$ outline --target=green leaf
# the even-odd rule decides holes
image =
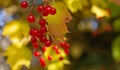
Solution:
[[[113,28],[116,32],[120,32],[120,18],[118,19],[116,19],[113,23]]]
[[[31,51],[25,46],[24,46],[20,48],[19,48],[14,45],[10,45],[7,49],[3,55],[4,56],[8,57],[7,62],[10,66],[12,70],[21,70],[21,67],[24,65],[29,68],[30,66],[32,55]]]
[[[115,39],[112,44],[112,52],[114,59],[118,62],[120,62],[120,36],[119,36],[116,38]]]

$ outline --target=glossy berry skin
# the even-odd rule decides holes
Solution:
[[[22,1],[20,5],[22,9],[23,8],[24,9],[28,7],[28,5],[27,1]]]
[[[56,51],[56,54],[60,54],[60,50],[58,48]]]
[[[32,43],[36,43],[37,41],[38,40],[34,37],[31,37],[31,41]]]
[[[55,15],[56,14],[56,10],[53,6],[50,12],[51,15]]]
[[[43,34],[45,34],[47,32],[47,28],[44,26],[43,25],[40,29],[40,33]]]
[[[40,56],[40,52],[39,51],[35,51],[34,54],[35,57],[39,57]]]
[[[30,29],[29,35],[30,34],[32,36],[38,36],[39,30],[34,28]]]
[[[40,19],[39,22],[40,26],[42,26],[42,27],[46,25],[46,23],[47,23],[45,19]]]
[[[60,45],[62,47],[65,49],[68,49],[70,47],[69,43],[63,42],[61,42]]]
[[[48,5],[48,6],[45,7],[45,10],[49,15],[52,9],[52,7]]]
[[[43,5],[39,5],[37,9],[38,12],[41,13],[43,12],[44,6]]]
[[[46,65],[45,59],[42,57],[40,57],[39,61],[42,67],[45,67]]]
[[[28,22],[33,23],[35,22],[35,18],[31,13],[30,16],[29,14],[27,18]]]
[[[53,50],[57,50],[58,49],[57,45],[53,45],[52,48]]]
[[[47,11],[43,10],[42,13],[43,16],[48,16],[49,13]]]
[[[48,57],[48,60],[52,60],[52,56],[50,54]]]
[[[51,46],[52,42],[49,40],[48,39],[45,43],[46,48],[47,47]]]

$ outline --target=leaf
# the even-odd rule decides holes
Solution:
[[[4,26],[2,35],[5,36],[9,36],[11,41],[14,45],[17,45],[17,47],[22,47],[20,46],[25,45],[29,42],[30,38],[29,33],[30,28],[28,24],[22,21],[14,20],[8,23]]]
[[[7,63],[10,64],[11,69],[14,70],[21,70],[21,67],[24,65],[29,68],[30,66],[32,55],[31,51],[25,46],[24,46],[20,48],[18,48],[14,45],[10,45],[7,49],[3,55],[4,56],[9,57],[7,59]]]
[[[120,18],[118,19],[116,19],[113,23],[113,28],[116,32],[120,32]]]
[[[120,36],[119,36],[116,38],[115,39],[112,44],[112,54],[115,60],[115,61],[120,62]]]
[[[54,15],[49,15],[47,18],[48,24],[48,28],[50,32],[54,37],[58,37],[62,39],[65,34],[69,32],[67,27],[65,23],[70,21],[72,18],[70,14],[66,8],[63,3],[59,2],[55,2],[54,5],[55,9],[56,7],[57,13]]]

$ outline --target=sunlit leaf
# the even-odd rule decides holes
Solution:
[[[18,48],[14,45],[10,45],[7,49],[5,53],[2,55],[8,57],[7,59],[7,63],[10,64],[11,69],[14,70],[21,70],[21,67],[24,65],[29,68],[30,66],[32,55],[31,50],[30,52],[30,48],[29,50],[26,46],[24,46],[20,48]]]
[[[54,7],[57,9],[57,13],[54,15],[49,15],[47,18],[48,23],[48,27],[50,32],[53,36],[58,37],[62,39],[63,39],[63,36],[67,33],[69,32],[67,27],[65,23],[70,21],[72,18],[70,14],[66,8],[63,3],[59,2],[55,2],[57,3],[54,3]]]

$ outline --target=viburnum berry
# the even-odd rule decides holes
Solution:
[[[46,20],[44,19],[40,19],[39,22],[40,26],[42,26],[42,27],[46,25]]]
[[[35,18],[34,15],[30,14],[29,14],[27,18],[28,22],[33,23],[35,22]]]
[[[49,47],[50,45],[51,47],[52,42],[49,40],[48,39],[45,43],[45,46]]]
[[[40,31],[41,34],[43,34],[47,32],[47,28],[45,26],[41,26]]]
[[[34,48],[38,48],[39,46],[39,44],[37,43],[32,43]]]
[[[57,54],[60,54],[60,50],[58,49],[55,50]]]
[[[48,57],[48,60],[52,60],[52,56],[50,54]]]
[[[45,7],[45,9],[46,13],[50,14],[52,9],[52,7],[48,5],[48,6]]]
[[[63,60],[64,58],[63,57],[59,57],[59,60]]]
[[[45,59],[42,57],[40,57],[39,61],[42,67],[45,67],[46,65]]]
[[[69,54],[69,49],[64,49],[65,54],[69,55],[67,54]]]
[[[20,5],[22,9],[23,8],[24,9],[28,7],[28,5],[27,1],[22,1]]]
[[[65,48],[69,48],[70,47],[69,43],[65,42],[61,42],[60,45],[61,47]]]
[[[56,8],[52,7],[52,8],[50,12],[51,15],[55,15],[56,13]]]
[[[57,50],[58,49],[57,45],[53,45],[52,48],[53,50]]]
[[[35,57],[39,57],[40,56],[40,52],[39,51],[35,51],[34,54]]]
[[[47,39],[44,35],[41,39],[40,37],[40,41],[44,43],[48,40]]]
[[[37,8],[38,12],[41,13],[43,12],[44,6],[43,5],[39,5]]]
[[[31,41],[32,43],[36,43],[37,41],[38,40],[34,37],[31,37]]]
[[[33,28],[31,28],[29,32],[30,35],[33,36],[34,36],[34,33],[35,29]]]
[[[42,15],[43,16],[48,16],[49,13],[47,11],[43,10]]]
[[[45,46],[42,47],[42,52],[45,52],[47,49],[47,47]]]

